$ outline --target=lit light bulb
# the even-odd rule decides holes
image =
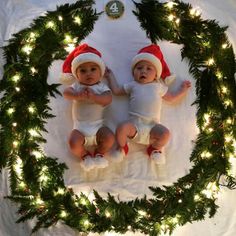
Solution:
[[[211,58],[207,61],[207,65],[211,66],[212,65],[216,62],[213,60],[215,59]]]
[[[9,108],[7,111],[8,114],[10,115],[14,113],[15,109],[13,108]]]
[[[67,43],[69,43],[73,42],[73,40],[71,36],[72,35],[67,35],[69,34],[65,35],[65,39],[63,40]]]
[[[55,27],[55,23],[53,21],[49,21],[48,23],[47,21],[46,27],[49,28],[54,28]]]
[[[175,22],[178,26],[180,22],[180,19],[178,17],[175,21]]]
[[[13,80],[16,84],[21,78],[22,77],[18,74],[14,75],[12,78],[12,82]]]
[[[20,92],[20,88],[19,87],[15,87],[15,90],[18,92]]]
[[[31,43],[35,41],[36,39],[37,34],[34,32],[30,32],[30,33],[27,39],[26,38],[26,42]]]
[[[67,217],[68,213],[64,210],[62,210],[60,214],[60,217],[63,218]]]
[[[22,47],[22,51],[28,55],[30,54],[33,49],[30,45],[24,45],[26,46]]]
[[[44,201],[39,197],[38,196],[35,200],[35,204],[38,205],[43,205],[44,203]]]
[[[81,24],[81,18],[77,16],[74,18],[74,22],[79,25]]]
[[[19,144],[19,142],[17,141],[13,141],[13,147],[16,148]]]
[[[36,37],[36,33],[32,32],[30,34],[30,38],[35,38]]]
[[[195,16],[200,16],[201,14],[201,10],[198,8],[194,8],[196,9],[193,8],[191,9],[190,10],[190,15],[194,17]]]
[[[200,34],[197,34],[196,36],[201,39],[202,38],[204,37]]]
[[[195,16],[200,16],[201,15],[201,11],[198,9],[196,9],[195,12]]]
[[[89,226],[90,223],[88,219],[84,220],[84,226],[87,226],[85,227]]]
[[[29,132],[32,137],[36,137],[40,135],[38,133],[37,130],[34,129],[30,129]]]
[[[210,133],[211,133],[215,130],[212,128],[208,128],[207,132],[208,131]]]
[[[203,43],[204,48],[205,47],[209,47],[210,46],[210,42],[208,41],[204,42]]]
[[[162,223],[161,226],[162,231],[166,231],[168,229],[168,225],[167,225],[164,223]]]
[[[174,17],[173,13],[172,15],[171,13],[168,17],[169,22],[170,21],[173,21]]]
[[[30,69],[32,73],[32,74],[36,74],[37,72],[37,70],[33,67],[30,68]]]
[[[109,218],[111,217],[111,213],[108,211],[106,211],[105,214],[106,217]]]
[[[222,88],[222,93],[226,94],[228,90],[227,89],[224,85]]]
[[[205,195],[207,196],[205,197],[211,198],[215,196],[219,191],[219,189],[215,182],[211,182],[207,185],[206,189],[205,189],[201,192]]]
[[[27,186],[26,185],[22,180],[19,184],[19,187],[23,189]]]
[[[210,115],[206,113],[205,115],[204,113],[204,118],[207,124],[208,122],[209,124],[210,119]]]
[[[201,155],[202,158],[208,158],[212,157],[212,154],[210,152],[204,151]]]
[[[178,224],[179,222],[179,220],[177,216],[173,218],[172,217],[172,221],[174,224]]]
[[[15,122],[11,124],[13,125],[11,126],[16,127],[17,125],[17,123]]]
[[[80,203],[83,205],[87,205],[87,203],[86,199],[82,197],[80,200]]]
[[[216,182],[211,182],[207,185],[207,189],[213,191],[214,192],[219,190],[216,184]]]
[[[58,188],[57,194],[62,195],[66,192],[64,190],[63,188]]]
[[[194,198],[195,201],[199,201],[200,199],[200,197],[197,193],[194,197]]]
[[[28,109],[28,110],[30,113],[34,113],[35,112],[35,108],[33,106],[29,106]]]
[[[48,167],[47,166],[43,166],[41,171],[44,172],[48,171]]]
[[[175,3],[171,1],[167,3],[166,6],[170,9],[172,9]]]
[[[190,9],[190,15],[192,15],[192,17],[195,13],[195,9],[191,8],[193,9]]]
[[[39,181],[41,182],[45,182],[44,183],[48,181],[49,179],[49,177],[45,174],[43,172],[39,178]]]
[[[37,158],[35,159],[39,159],[42,158],[42,154],[41,153],[37,151],[33,151],[32,154],[33,155]]]
[[[233,137],[229,135],[226,135],[225,138],[225,142],[229,143],[230,142],[233,140]]]
[[[222,79],[223,78],[223,74],[219,71],[218,70],[216,74],[217,78]]]
[[[222,48],[225,49],[226,49],[228,45],[225,43],[223,45],[222,43]]]
[[[58,20],[61,21],[63,21],[63,17],[62,16],[58,16]]]
[[[207,198],[211,198],[213,196],[213,192],[209,190],[203,190],[202,192]]]
[[[231,101],[228,99],[224,101],[224,103],[226,106],[230,106],[231,105]]]
[[[75,45],[73,43],[69,43],[67,47],[65,47],[65,50],[69,53],[70,53],[75,49]]]
[[[224,104],[227,106],[229,106],[233,103],[228,99],[224,101]]]
[[[138,210],[138,214],[142,216],[146,216],[147,214],[148,213],[142,210]]]

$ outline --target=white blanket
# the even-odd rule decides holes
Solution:
[[[191,166],[189,159],[193,146],[192,142],[196,137],[198,130],[196,126],[196,107],[191,105],[195,99],[195,90],[194,81],[188,70],[188,65],[186,61],[181,59],[180,50],[182,45],[175,45],[168,42],[159,42],[171,71],[177,76],[176,84],[173,85],[173,89],[178,86],[181,80],[189,79],[192,83],[192,89],[180,103],[173,105],[163,104],[161,120],[171,131],[171,139],[165,149],[166,157],[166,165],[158,167],[147,159],[144,146],[130,143],[130,153],[122,163],[110,163],[109,167],[103,170],[97,170],[87,173],[82,170],[77,160],[70,155],[66,142],[72,127],[71,114],[71,104],[59,96],[55,99],[51,99],[50,105],[56,117],[47,121],[46,129],[50,132],[46,135],[47,143],[43,148],[48,155],[58,157],[60,162],[65,162],[69,168],[65,173],[65,183],[74,189],[75,193],[84,192],[91,198],[93,197],[91,192],[94,188],[105,198],[107,191],[123,200],[131,200],[137,197],[141,197],[145,194],[151,198],[151,193],[147,186],[160,186],[164,184],[170,184],[186,174]],[[130,69],[131,58],[135,55],[140,48],[150,43],[136,18],[132,12],[134,5],[131,0],[124,0],[125,10],[124,14],[119,20],[111,20],[104,13],[96,23],[93,32],[83,41],[100,50],[107,65],[113,70],[120,84],[132,80]],[[10,39],[11,35],[28,26],[36,18],[48,10],[55,10],[57,5],[76,2],[71,0],[0,0],[0,45],[5,45],[5,40]],[[217,203],[221,206],[213,219],[207,219],[202,222],[194,222],[178,228],[174,231],[173,236],[231,236],[236,235],[236,191],[232,191],[222,188]],[[236,50],[236,0],[230,0],[224,1],[220,0],[184,0],[201,10],[203,19],[216,19],[221,26],[229,25],[227,33],[231,42]],[[3,196],[9,194],[9,184],[7,180],[7,171],[3,170],[1,175],[0,186],[0,236],[22,236],[29,235],[35,221],[18,224],[13,223],[17,218],[15,205],[7,200],[3,200]],[[117,124],[127,118],[128,105],[127,97],[114,97],[112,105],[106,110],[106,119],[109,127],[114,131]],[[59,223],[49,229],[42,229],[34,235],[40,236],[69,235],[79,235],[79,233],[68,227]],[[61,69],[62,61],[55,61],[51,67],[48,79],[49,83],[58,83],[59,75]],[[97,0],[95,6],[98,12],[104,10],[105,0]],[[0,73],[2,74],[4,61],[1,57]],[[129,232],[124,235],[143,235],[139,232],[134,233]],[[110,232],[101,235],[121,235]],[[62,85],[59,90],[63,91],[64,87]],[[88,235],[99,235],[92,233]]]

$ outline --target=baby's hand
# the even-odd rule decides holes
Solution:
[[[113,77],[114,77],[113,71],[107,67],[106,66],[105,75],[104,73],[104,78],[106,78],[108,80],[112,78]]]
[[[89,99],[87,100],[94,101],[94,99],[96,95],[93,90],[88,87],[87,89],[86,87],[87,99]]]
[[[76,93],[77,100],[82,101],[86,100],[88,98],[87,91],[88,90],[84,89],[78,92],[77,91],[77,95]]]
[[[184,81],[183,81],[181,85],[181,89],[184,91],[187,91],[191,86],[191,82],[187,80],[186,80]]]

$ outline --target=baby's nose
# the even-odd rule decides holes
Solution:
[[[141,73],[146,73],[147,70],[144,68],[142,68]]]

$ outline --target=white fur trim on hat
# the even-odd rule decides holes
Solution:
[[[167,76],[164,80],[164,81],[166,85],[170,85],[176,80],[176,76],[173,74],[169,76]]]
[[[84,63],[90,62],[94,62],[95,63],[100,67],[102,76],[102,78],[105,72],[105,68],[106,68],[104,61],[96,54],[94,53],[82,53],[73,59],[71,67],[72,73],[76,79],[76,70],[78,67],[80,65]]]
[[[149,53],[140,53],[138,54],[133,58],[131,68],[132,66],[132,72],[134,68],[137,63],[141,61],[148,61],[154,65],[156,69],[157,73],[157,79],[159,79],[162,73],[162,65],[160,60],[155,56]]]
[[[62,84],[69,85],[73,84],[75,81],[75,77],[71,74],[73,73],[61,73],[60,79],[60,83]]]

